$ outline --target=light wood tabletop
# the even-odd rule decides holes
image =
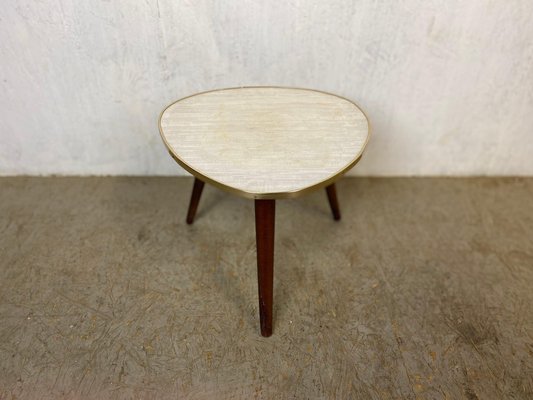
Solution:
[[[315,90],[278,87],[245,87],[209,91],[184,98],[169,105],[160,115],[159,127],[162,138],[170,153],[177,162],[197,178],[244,197],[259,199],[288,198],[329,185],[357,163],[361,156],[369,137],[369,123],[364,113],[355,103],[339,96]]]

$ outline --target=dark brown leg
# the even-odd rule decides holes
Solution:
[[[255,199],[255,206],[256,232],[257,258],[258,288],[261,335],[267,337],[272,335],[272,315],[273,293],[273,272],[274,250],[275,207],[275,200],[269,200]]]
[[[196,178],[195,178],[188,211],[187,218],[186,220],[187,224],[192,224],[194,221],[194,219],[199,202],[202,192],[204,186],[204,182]]]
[[[332,184],[328,186],[327,185],[326,190],[330,206],[333,214],[334,220],[340,220],[341,218],[340,211],[337,199],[335,184]]]

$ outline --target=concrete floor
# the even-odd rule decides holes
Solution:
[[[195,225],[184,224],[192,178],[1,178],[0,187],[0,399],[40,398],[129,399],[139,398],[218,399],[252,398],[325,399],[533,399],[533,179],[343,179],[337,186],[343,217],[340,223],[332,221],[324,191],[278,203],[275,267],[274,336],[263,339],[259,334],[256,276],[253,202],[226,194],[206,185]]]

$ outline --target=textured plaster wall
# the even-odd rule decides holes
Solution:
[[[292,1],[177,1],[163,0],[125,1],[24,0],[3,2],[0,13],[0,174],[168,174],[183,173],[167,154],[159,138],[156,124],[159,111],[170,101],[199,91],[230,86],[271,84],[316,88],[341,94],[358,102],[370,117],[375,132],[365,157],[353,172],[365,175],[424,175],[533,174],[533,3],[529,0],[512,0]]]

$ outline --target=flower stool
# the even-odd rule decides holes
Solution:
[[[272,333],[273,272],[275,209],[276,199],[292,198],[325,187],[334,219],[339,221],[340,215],[334,182],[359,161],[369,138],[369,123],[361,109],[351,101],[336,95],[314,90],[278,87],[244,87],[209,91],[183,98],[166,107],[159,119],[159,127],[162,138],[171,156],[195,178],[186,222],[192,224],[205,182],[242,197],[254,199],[255,209],[259,303],[261,335],[268,336]]]

